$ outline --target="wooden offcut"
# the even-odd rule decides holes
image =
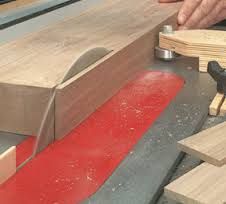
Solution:
[[[226,49],[226,35],[225,31],[211,30],[180,30],[175,32],[171,34],[166,34],[160,33],[160,47],[174,51],[185,56],[194,57],[199,58],[199,70],[203,72],[207,72],[207,66],[209,61],[215,60],[219,62],[222,67],[226,67],[226,63],[225,54],[224,50]]]
[[[225,99],[220,108],[220,116],[225,116],[226,114],[226,101]]]
[[[85,13],[77,17],[72,18],[39,32],[30,35],[0,47],[0,53],[1,57],[0,62],[0,130],[18,133],[28,135],[36,135],[42,119],[44,110],[53,91],[76,60],[83,52],[94,47],[104,47],[112,52],[70,79],[57,87],[57,91],[54,105],[52,108],[52,116],[48,125],[48,129],[46,135],[48,143],[55,137],[60,138],[68,133],[73,128],[86,118],[102,104],[106,101],[141,70],[152,63],[154,58],[154,48],[158,41],[158,34],[164,24],[171,24],[176,25],[176,15],[181,3],[162,5],[156,1],[148,0],[139,1],[133,0],[121,0],[111,1],[109,0],[100,6],[89,10]]]
[[[209,129],[203,131],[195,135],[183,140],[178,142],[178,145],[181,150],[198,158],[213,165],[220,166],[225,165],[226,163],[226,122],[222,123]]]
[[[221,108],[221,107],[225,99],[225,98],[224,94],[218,93],[217,93],[209,107],[209,115],[213,116],[217,116],[218,115],[221,109],[221,116],[223,113],[223,109],[222,111]]]
[[[0,184],[4,183],[4,182],[16,173],[16,148],[17,147],[13,146],[6,151],[0,155]]]
[[[226,202],[226,195],[225,191],[226,187],[226,166],[221,167],[217,167],[207,163],[204,163],[173,182],[165,187],[165,192],[166,196],[178,202],[186,204],[222,204]]]

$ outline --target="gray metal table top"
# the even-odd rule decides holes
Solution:
[[[196,70],[185,69],[189,66],[195,67],[197,64],[194,59],[190,60],[185,59],[170,63],[157,62],[152,68],[164,71],[173,72],[184,77],[186,81],[185,86],[183,90],[163,113],[136,146],[132,152],[121,164],[113,174],[99,190],[99,191],[86,202],[90,203],[115,203],[119,204],[130,203],[155,203],[161,192],[161,187],[168,181],[174,167],[181,160],[182,156],[176,147],[176,141],[189,136],[200,129],[206,118],[209,104],[215,93],[215,83],[205,74],[199,74]],[[103,0],[84,0],[42,15],[24,22],[0,31],[1,44],[16,39],[29,33],[39,31],[47,26],[60,21],[65,18],[78,15],[88,8],[103,2]],[[151,140],[156,133],[158,136],[158,140]],[[7,140],[11,140],[9,136]]]

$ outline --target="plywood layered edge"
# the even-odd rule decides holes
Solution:
[[[190,57],[195,57],[199,58],[199,70],[202,72],[207,72],[207,66],[209,61],[217,60],[222,66],[222,67],[226,67],[226,62],[223,54],[222,49],[226,48],[225,40],[225,32],[221,31],[213,30],[189,30],[183,31],[176,31],[171,34],[166,34],[160,33],[160,47],[174,51],[182,55]]]
[[[176,25],[176,16],[179,8],[179,4],[170,5],[168,6],[160,5],[155,1],[146,0],[141,2],[133,0],[106,1],[104,5],[89,11],[76,18],[70,19],[52,27],[0,47],[0,54],[2,54],[0,61],[0,95],[2,100],[0,100],[0,120],[0,130],[36,136],[47,104],[53,90],[57,87],[57,92],[55,100],[55,104],[52,108],[49,122],[46,126],[47,143],[51,142],[54,138],[61,138],[73,128],[80,123],[114,94],[129,80],[134,77],[136,73],[152,63],[154,58],[154,47],[158,42],[158,34],[164,24],[169,24]],[[78,55],[94,45],[101,46],[113,51],[107,56],[63,84],[58,86],[59,82],[75,60]]]

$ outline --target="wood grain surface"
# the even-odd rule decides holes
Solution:
[[[158,34],[164,24],[171,24],[176,25],[176,15],[181,4],[180,3],[168,4],[159,4],[157,0],[145,0],[141,1],[131,0],[118,0],[112,1],[108,0],[100,6],[91,9],[79,16],[64,21],[39,32],[31,34],[21,39],[11,42],[0,47],[0,85],[3,101],[0,102],[0,111],[4,117],[0,118],[0,129],[23,134],[36,134],[47,102],[53,89],[60,83],[67,72],[74,63],[83,52],[95,47],[104,47],[112,52],[106,57],[92,65],[58,88],[55,110],[56,110],[56,135],[62,138],[62,134],[68,132],[73,126],[78,124],[83,120],[98,107],[115,93],[130,79],[140,70],[153,62],[154,56],[154,47],[157,43],[158,39]],[[61,127],[67,123],[68,127]],[[13,124],[11,120],[13,117]]]
[[[226,122],[222,123],[209,129],[203,131],[195,135],[183,140],[178,142],[178,145],[181,150],[198,158],[199,158],[204,161],[217,166],[221,166],[225,164],[226,164],[226,133],[225,135],[226,129]]]
[[[166,196],[178,202],[186,204],[222,204],[226,202],[225,185],[226,187],[226,166],[221,167],[217,167],[207,163],[203,163],[203,164],[199,166],[194,169],[165,187],[165,192]]]

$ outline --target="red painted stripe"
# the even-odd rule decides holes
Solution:
[[[153,72],[147,71],[140,74],[136,79],[129,83],[78,127],[62,140],[58,141],[51,145],[17,173],[14,177],[0,187],[0,203],[7,204],[71,204],[78,203],[95,192],[113,172],[115,169],[133,147],[183,86],[183,80],[174,74],[159,72]]]

